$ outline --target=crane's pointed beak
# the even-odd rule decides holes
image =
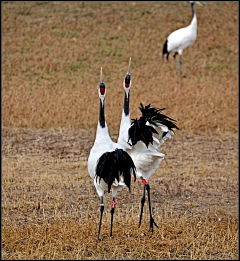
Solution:
[[[104,82],[103,81],[102,68],[101,66],[100,77],[100,83]]]
[[[128,69],[127,75],[128,73],[130,76],[130,66],[131,62],[131,58],[130,56]]]
[[[197,1],[196,3],[201,6],[203,6],[203,4]]]

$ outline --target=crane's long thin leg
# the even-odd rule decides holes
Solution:
[[[101,196],[100,199],[100,220],[98,234],[98,238],[97,236],[98,240],[101,240],[99,236],[100,236],[101,225],[102,221],[102,217],[104,209],[103,198],[103,196]]]
[[[179,55],[179,65],[181,76],[182,74],[182,64],[181,55]]]
[[[176,57],[178,53],[175,53],[174,56],[173,56],[176,63],[180,71],[180,72],[182,76],[182,70],[181,66],[182,62],[181,59],[181,55],[178,56],[180,56],[179,61],[179,63],[176,58]]]
[[[111,204],[111,227],[110,238],[112,236],[112,232],[113,222],[113,217],[116,204],[115,199],[115,198],[114,196]]]
[[[145,185],[148,193],[149,210],[150,214],[150,225],[149,232],[151,229],[153,233],[153,225],[154,225],[158,228],[159,228],[155,221],[154,220],[152,216],[151,204],[150,197],[150,188],[149,184],[147,184]]]
[[[144,183],[143,197],[142,195],[141,204],[141,210],[140,215],[139,226],[140,228],[142,216],[143,212],[143,208],[145,201],[145,191],[146,187]]]

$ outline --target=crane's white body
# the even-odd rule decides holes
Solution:
[[[172,139],[170,134],[174,133],[166,127],[162,125],[157,127],[149,124],[157,130],[159,134],[154,134],[153,140],[153,144],[149,144],[148,148],[141,140],[133,146],[129,145],[128,140],[128,131],[131,126],[130,113],[126,116],[123,110],[118,140],[118,144],[122,145],[126,149],[127,153],[131,156],[135,164],[136,168],[136,174],[138,178],[143,177],[147,181],[149,180],[150,176],[154,173],[165,156],[165,154],[158,152],[159,146],[168,138]],[[162,138],[161,139],[163,132],[167,132],[169,133]]]
[[[173,32],[169,35],[167,39],[168,41],[168,47],[167,45],[168,52],[174,52],[180,54],[178,55],[182,55],[184,49],[188,48],[188,47],[192,46],[195,41],[197,37],[197,18],[195,13],[194,15],[191,22],[187,27],[181,28]]]
[[[90,154],[88,160],[88,171],[91,177],[94,181],[94,184],[98,193],[99,197],[103,196],[105,191],[107,190],[107,184],[101,178],[100,182],[96,179],[95,174],[96,176],[96,167],[99,159],[103,153],[108,152],[114,151],[116,148],[123,149],[124,149],[121,145],[114,142],[112,140],[109,135],[107,124],[105,121],[105,126],[103,129],[100,125],[98,121],[96,136],[96,138],[94,144],[90,152]],[[112,185],[112,193],[113,197],[116,197],[118,191],[119,191],[124,187],[126,186],[124,182],[120,178],[119,182],[115,179],[114,183]]]

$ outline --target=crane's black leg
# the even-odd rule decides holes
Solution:
[[[150,188],[149,184],[147,184],[145,185],[148,192],[148,199],[149,205],[150,219],[150,225],[149,232],[151,229],[153,233],[153,225],[154,225],[158,228],[159,228],[155,221],[154,220],[152,216],[151,206],[150,195]]]
[[[111,204],[111,225],[110,238],[112,236],[112,232],[113,222],[113,217],[116,204],[114,196]]]
[[[140,215],[139,226],[140,228],[142,216],[143,212],[143,208],[145,201],[145,191],[146,187],[144,183],[143,197],[142,195],[141,204],[141,210]],[[142,179],[143,181],[143,178]]]
[[[102,217],[104,209],[103,198],[103,196],[101,196],[100,199],[100,220],[98,234],[98,238],[97,236],[98,240],[101,240],[99,236],[100,236],[101,225],[102,221]]]

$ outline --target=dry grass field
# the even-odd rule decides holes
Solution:
[[[171,54],[168,62],[162,59],[162,47],[167,37],[172,31],[189,24],[191,20],[191,6],[185,2],[46,2],[2,2],[2,215],[2,259],[232,259],[238,259],[238,71],[238,2],[203,2],[203,7],[195,6],[198,19],[198,37],[193,46],[185,50],[182,57],[184,78],[180,74]],[[105,205],[101,235],[102,241],[96,241],[99,219],[99,198],[87,170],[87,161],[90,150],[94,142],[99,108],[98,88],[101,66],[107,90],[105,115],[111,137],[116,142],[121,118],[124,95],[122,84],[127,70],[129,57],[132,57],[131,67],[132,83],[130,109],[132,119],[140,116],[139,103],[149,104],[166,109],[165,113],[176,120],[180,130],[159,148],[167,156],[150,180],[153,216],[160,229],[155,228],[153,233],[149,232],[149,216],[147,204],[144,209],[142,224],[138,229],[140,206],[143,187],[141,181],[132,182],[131,194],[126,188],[117,194],[117,205],[114,218],[113,237],[110,238],[110,214],[111,194],[106,193],[104,201]]]

